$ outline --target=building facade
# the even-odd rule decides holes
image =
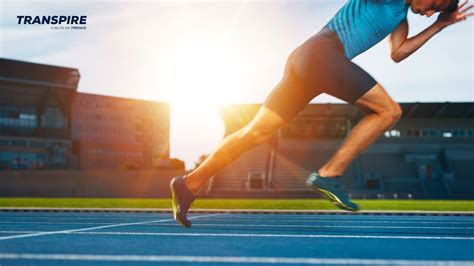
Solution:
[[[152,168],[157,160],[169,160],[169,104],[163,103],[82,93],[76,92],[80,76],[78,69],[39,64],[7,59],[0,59],[0,170],[55,169],[145,169]]]
[[[71,106],[76,90],[80,75],[77,69],[53,66],[6,59],[0,59],[0,170],[41,169],[61,169],[70,167],[71,157],[71,137],[70,130]]]
[[[156,159],[169,157],[169,109],[168,104],[153,102],[81,93],[77,93],[72,108],[72,136],[74,151],[78,160],[77,164],[82,169],[142,169],[152,167]]]

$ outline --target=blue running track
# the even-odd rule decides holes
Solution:
[[[193,227],[187,230],[176,224],[169,213],[33,212],[0,212],[0,265],[145,265],[234,265],[238,264],[253,265],[453,265],[474,265],[474,216],[395,215],[251,214],[191,214]]]

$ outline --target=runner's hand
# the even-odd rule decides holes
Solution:
[[[468,13],[469,10],[474,7],[472,4],[467,6],[468,7],[463,8],[469,1],[470,0],[466,0],[460,5],[459,5],[457,9],[451,13],[441,12],[437,19],[436,23],[443,28],[450,25],[467,19],[467,17],[474,15],[474,12]]]

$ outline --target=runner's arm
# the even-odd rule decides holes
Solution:
[[[407,20],[404,20],[389,36],[389,41],[391,56],[392,60],[398,63],[408,57],[426,43],[429,39],[440,31],[444,28],[440,26],[436,23],[434,23],[418,34],[410,38],[407,38],[409,29]]]

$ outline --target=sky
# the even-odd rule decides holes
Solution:
[[[287,57],[293,49],[317,32],[337,11],[346,2],[342,0],[186,0],[174,1],[168,0],[48,1],[0,1],[0,57],[77,68],[81,74],[78,91],[82,92],[167,102],[171,104],[171,156],[185,160],[187,169],[192,168],[200,155],[211,153],[222,138],[224,129],[216,110],[216,104],[237,103],[261,103],[281,78]],[[443,30],[409,58],[397,64],[390,60],[386,39],[353,60],[382,84],[392,98],[399,102],[474,101],[474,19],[470,18]],[[87,28],[83,30],[55,30],[46,25],[18,25],[16,15],[42,16],[47,15],[87,15]],[[429,18],[409,13],[410,37],[435,22],[436,16]],[[313,99],[312,103],[345,103],[339,99],[324,94]]]

